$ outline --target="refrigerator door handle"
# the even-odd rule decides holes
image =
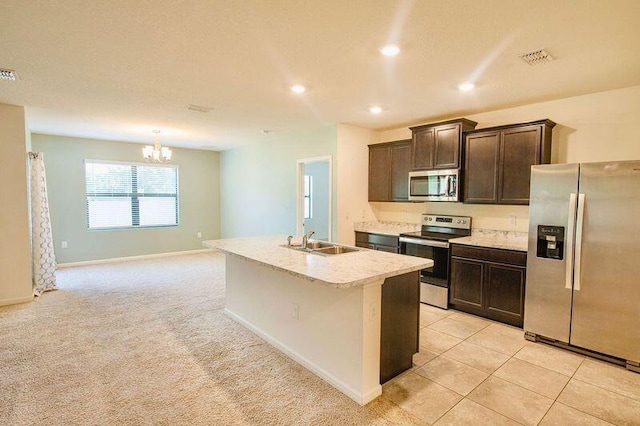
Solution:
[[[578,199],[576,227],[575,254],[574,281],[574,291],[580,291],[581,287],[581,252],[583,228],[585,201],[585,194],[579,192]]]
[[[572,289],[574,262],[574,243],[576,219],[577,199],[577,193],[570,193],[568,220],[566,242],[567,240],[566,249],[566,265],[565,288],[570,290]]]

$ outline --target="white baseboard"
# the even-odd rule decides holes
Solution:
[[[56,266],[59,268],[65,268],[79,266],[87,266],[92,265],[114,263],[126,261],[159,258],[171,256],[193,254],[207,252],[211,252],[213,249],[196,249],[194,250],[190,250],[174,252],[169,252],[153,254],[123,257],[104,259],[86,261],[61,263]]]
[[[324,380],[361,405],[367,404],[382,394],[382,386],[378,384],[377,386],[363,393],[357,391],[349,386],[339,379],[314,363],[272,337],[266,333],[229,310],[226,307],[224,310],[227,315],[265,340],[270,344]]]
[[[4,306],[18,304],[25,303],[33,301],[34,297],[32,294],[31,296],[16,298],[0,300],[0,306]]]

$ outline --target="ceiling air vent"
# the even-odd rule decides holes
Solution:
[[[213,110],[213,108],[209,107],[196,105],[192,104],[188,104],[186,108],[189,110],[203,113],[207,113]]]
[[[519,56],[523,61],[532,66],[537,65],[543,64],[555,60],[548,52],[543,49],[535,51],[519,55]]]
[[[17,77],[16,72],[12,70],[0,68],[0,80],[2,80],[15,81]]]

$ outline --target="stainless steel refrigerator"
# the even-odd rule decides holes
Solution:
[[[529,235],[524,323],[525,337],[531,340],[541,340],[562,345],[566,344],[614,357],[628,368],[639,372],[640,350],[640,161],[542,165],[532,167],[529,219]]]

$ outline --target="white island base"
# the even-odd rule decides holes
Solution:
[[[345,288],[332,287],[322,283],[309,281],[286,272],[232,255],[226,254],[226,311],[229,315],[363,406],[380,395],[382,390],[380,383],[381,290],[384,278],[367,284]]]
[[[365,249],[331,256],[326,256],[282,247],[287,236],[263,236],[257,237],[204,241],[203,245],[224,252],[226,256],[226,313],[363,406],[381,394],[381,383],[412,367],[412,355],[418,351],[419,307],[419,270],[433,266],[432,260]]]

